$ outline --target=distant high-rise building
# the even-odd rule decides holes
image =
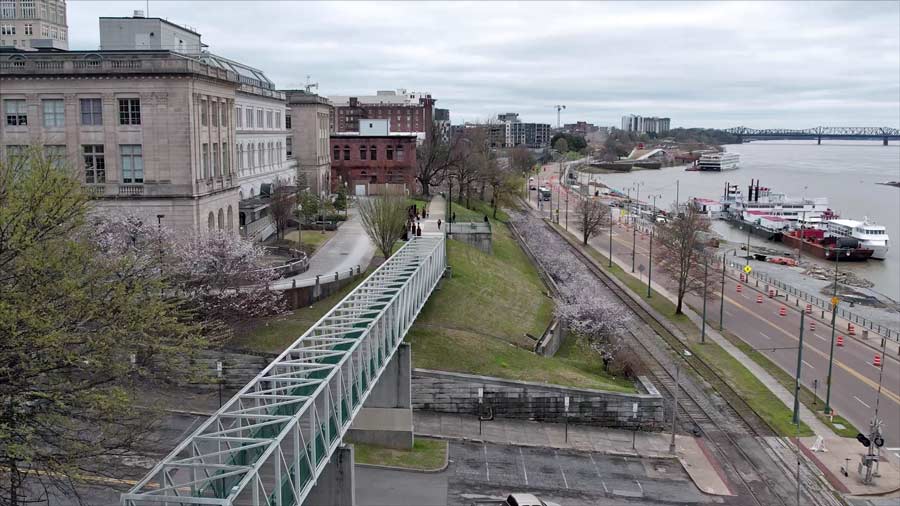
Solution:
[[[502,127],[502,141],[493,139],[501,135],[492,133],[492,146],[497,147],[514,147],[520,145],[536,149],[545,147],[549,145],[550,135],[551,129],[549,124],[533,123],[527,123],[520,121],[518,113],[510,112],[498,114],[497,119]]]
[[[365,96],[333,96],[329,98],[334,107],[333,127],[336,134],[341,134],[358,132],[360,120],[369,119],[388,119],[391,132],[412,134],[422,141],[429,133],[431,124],[434,120],[434,107],[435,101],[428,92],[417,92],[400,89],[398,90],[378,90],[375,95]]]
[[[28,50],[42,48],[68,50],[68,41],[65,0],[0,0],[0,47],[14,47],[21,50]]]
[[[670,128],[670,118],[664,117],[644,117],[636,115],[627,115],[622,117],[621,125],[621,129],[629,132],[662,134],[668,132]]]

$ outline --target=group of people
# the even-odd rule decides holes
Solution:
[[[424,219],[428,217],[427,207],[423,207],[420,211],[417,205],[413,204],[408,207],[408,216],[405,235],[404,236],[404,240],[408,240],[409,235],[416,236],[421,236],[422,232],[420,224],[420,218]]]

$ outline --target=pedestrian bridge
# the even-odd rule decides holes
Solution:
[[[303,504],[388,364],[445,270],[446,260],[443,234],[416,236],[391,257],[180,444],[142,480],[120,498],[123,506],[162,505],[211,505],[290,506]]]

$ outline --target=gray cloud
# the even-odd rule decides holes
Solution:
[[[900,2],[702,2],[566,3],[314,2],[200,1],[150,2],[150,14],[196,28],[212,51],[263,69],[280,87],[298,87],[310,74],[324,95],[368,94],[377,89],[403,88],[430,91],[441,106],[450,108],[453,122],[486,118],[502,111],[519,111],[526,120],[556,123],[555,104],[567,104],[564,121],[587,120],[601,125],[617,124],[621,114],[670,115],[675,126],[809,127],[819,125],[900,125]],[[98,47],[98,16],[126,16],[146,6],[145,1],[69,1],[69,23],[72,49],[90,49]]]

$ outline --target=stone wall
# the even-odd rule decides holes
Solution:
[[[655,428],[664,422],[664,401],[656,388],[645,378],[641,377],[637,387],[645,393],[629,394],[558,386],[464,374],[420,369],[413,369],[413,409],[464,414],[481,414],[486,416],[556,422],[562,422],[567,418],[564,397],[569,396],[568,421],[574,423],[590,423],[608,427],[631,428]],[[479,407],[479,388],[483,388],[483,404]]]

